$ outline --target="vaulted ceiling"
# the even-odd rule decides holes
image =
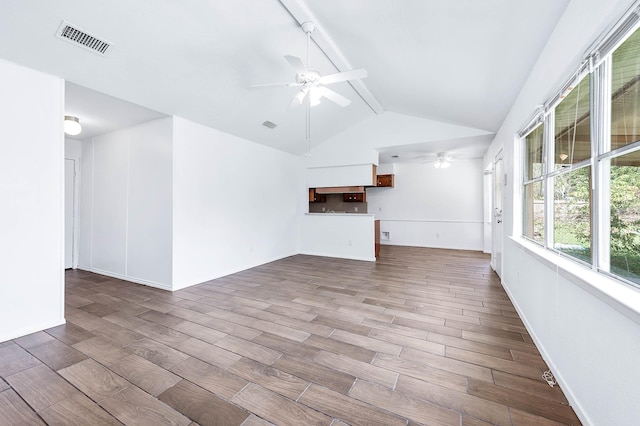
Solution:
[[[176,115],[275,148],[297,154],[306,152],[304,107],[288,107],[298,88],[290,87],[256,90],[247,89],[252,84],[294,81],[296,75],[283,56],[292,55],[306,59],[306,38],[299,25],[309,20],[316,24],[310,55],[311,66],[323,75],[360,67],[369,71],[366,80],[336,83],[330,87],[353,102],[343,108],[327,100],[311,109],[311,146],[315,146],[374,115],[387,111],[482,130],[482,144],[488,144],[487,134],[497,131],[569,0],[401,0],[186,0],[1,0],[0,5],[0,58],[64,78],[73,84],[67,92],[67,104],[85,123],[93,118],[82,115],[83,97],[93,99],[93,108],[87,107],[87,114],[95,114],[97,94],[106,94],[112,110],[119,110],[113,99],[123,100],[129,121],[136,115],[135,106],[141,106],[142,117]],[[100,56],[54,37],[63,20],[113,44],[107,56]],[[274,130],[261,125],[268,120],[278,125]]]

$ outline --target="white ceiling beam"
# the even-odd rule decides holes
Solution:
[[[301,25],[305,22],[313,22],[317,26],[311,37],[316,44],[340,72],[351,70],[353,68],[336,45],[330,36],[323,29],[321,25],[304,3],[300,0],[280,0],[281,4],[285,7],[295,20]],[[362,80],[352,80],[348,82],[368,106],[377,114],[381,114],[385,110]]]

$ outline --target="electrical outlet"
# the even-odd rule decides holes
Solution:
[[[322,207],[322,212],[325,212],[326,208],[324,207]]]
[[[354,210],[356,212],[358,212],[358,207],[355,207]]]
[[[352,246],[352,240],[349,240],[348,243],[349,246]]]
[[[440,236],[440,234],[438,233],[436,233],[436,238],[439,238]]]

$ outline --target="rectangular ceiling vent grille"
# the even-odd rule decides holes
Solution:
[[[270,129],[273,129],[278,126],[274,123],[270,121],[266,121],[262,123],[262,125]]]
[[[113,46],[109,41],[102,40],[91,34],[63,20],[56,33],[56,37],[69,42],[75,45],[105,57],[109,53]]]

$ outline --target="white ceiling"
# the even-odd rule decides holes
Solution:
[[[296,88],[248,90],[250,84],[293,81],[294,73],[282,56],[289,54],[305,58],[306,41],[298,23],[311,20],[317,25],[311,52],[311,65],[323,75],[361,66],[368,70],[368,78],[356,83],[338,83],[330,87],[353,101],[346,109],[327,101],[312,109],[312,143],[313,147],[377,113],[389,111],[493,132],[497,131],[569,0],[348,0],[194,0],[186,1],[158,0],[1,0],[0,5],[0,58],[65,78],[69,83],[66,95],[67,114],[78,115],[88,131],[99,133],[119,125],[123,127],[167,114],[179,116],[272,147],[297,154],[306,152],[304,108],[287,108]],[[111,52],[104,58],[53,37],[62,19],[114,44]],[[396,152],[447,150],[432,146],[396,147]],[[450,141],[452,150],[465,143],[487,147],[488,139],[480,141]],[[266,119],[279,125],[273,131],[261,125]],[[101,97],[105,103],[102,119],[99,114]],[[136,105],[142,106],[138,119]]]
[[[76,136],[65,135],[67,138],[81,140],[90,138],[166,116],[166,115],[126,101],[68,82],[65,85],[65,114],[79,118],[82,128],[82,132]]]
[[[381,164],[386,163],[416,163],[432,161],[436,159],[438,153],[444,152],[455,159],[472,159],[481,158],[490,144],[493,138],[493,134],[487,135],[441,140],[420,143],[379,149],[379,161]]]

